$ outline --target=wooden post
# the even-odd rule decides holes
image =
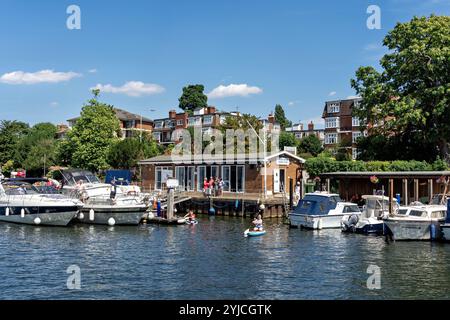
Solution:
[[[419,181],[418,179],[414,179],[414,200],[417,201],[419,200]]]
[[[428,185],[429,199],[429,203],[431,203],[431,201],[434,195],[433,192],[434,194],[433,185],[433,179],[428,179]]]
[[[393,207],[394,189],[394,181],[393,179],[389,179],[389,213],[390,215],[393,214]]]
[[[173,218],[174,214],[174,188],[170,188],[168,192],[167,207],[167,219],[169,220]]]
[[[407,206],[409,202],[408,185],[408,179],[403,179],[403,191],[404,201],[404,205]]]
[[[331,192],[330,187],[330,180],[328,177],[326,180],[327,188],[327,190],[326,190],[329,194]]]

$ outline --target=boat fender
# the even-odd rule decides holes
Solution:
[[[10,210],[9,212],[9,207],[7,207],[5,212],[5,216],[9,216]]]
[[[84,215],[81,211],[78,216],[79,219],[82,220],[84,219]]]
[[[322,228],[322,219],[321,217],[318,221],[318,229],[321,230]]]
[[[21,212],[21,218],[24,218],[25,216],[25,211],[22,207]]]
[[[115,219],[111,217],[111,218],[108,219],[108,225],[110,226],[114,226],[116,223]]]
[[[93,209],[90,209],[89,214],[89,219],[90,221],[94,221],[95,217],[95,213]]]
[[[430,236],[431,240],[436,240],[436,226],[435,224],[431,224],[430,227]]]
[[[41,223],[41,219],[38,217],[37,216],[34,220],[34,222],[37,226],[38,225]]]

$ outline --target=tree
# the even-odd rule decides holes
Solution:
[[[275,107],[275,111],[274,115],[275,119],[280,125],[281,129],[284,130],[287,128],[292,126],[292,122],[286,118],[286,116],[283,108],[281,105],[277,104]]]
[[[153,157],[162,153],[162,150],[154,140],[146,137],[142,141],[138,138],[132,138],[119,141],[113,144],[110,149],[108,153],[107,160],[110,165],[114,168],[119,169],[131,169],[136,167],[138,162],[141,160]]]
[[[48,172],[48,168],[56,164],[55,140],[51,139],[43,139],[38,141],[28,150],[28,154],[22,163],[22,167],[26,170],[29,176],[43,176],[44,172]]]
[[[208,98],[204,93],[204,86],[199,84],[195,85],[189,85],[183,88],[183,92],[181,97],[179,99],[179,108],[188,113],[192,114],[195,109],[199,108],[203,108],[207,107],[207,102]]]
[[[12,121],[2,120],[0,123],[0,165],[4,164],[9,161],[12,161],[14,156],[15,150],[17,150],[17,145],[24,135],[26,135],[29,129],[29,125],[25,123],[17,121]]]
[[[300,140],[298,143],[298,148],[300,153],[308,153],[315,157],[316,156],[320,154],[323,150],[322,144],[319,138],[315,135],[308,135]]]
[[[259,119],[255,116],[250,114],[241,114],[238,116],[226,116],[223,122],[218,128],[222,132],[224,141],[223,141],[225,148],[226,144],[226,131],[230,129],[233,130],[242,130],[248,135],[245,139],[245,149],[247,153],[250,148],[250,144],[249,137],[251,136],[255,138],[257,143],[262,147],[259,140],[260,139],[256,136],[260,134],[260,130],[263,129],[263,125]],[[270,146],[270,136],[266,142],[269,148]],[[237,143],[236,148],[237,150]],[[263,137],[260,138],[263,139]]]
[[[91,170],[95,172],[105,169],[109,167],[107,156],[112,145],[117,141],[120,134],[120,128],[119,121],[112,106],[102,103],[97,100],[98,93],[94,92],[94,96],[87,104],[82,107],[81,115],[72,129],[68,134],[67,141],[60,150],[67,151],[71,149],[72,153],[70,161],[72,166]]]
[[[351,79],[351,85],[363,99],[359,107],[354,108],[356,115],[370,124],[383,124],[370,128],[370,134],[387,136],[389,141],[411,141],[413,138],[418,146],[428,146],[431,150],[424,155],[418,150],[406,150],[410,145],[401,143],[396,145],[397,154],[407,154],[412,158],[425,157],[429,160],[433,160],[439,155],[445,159],[449,159],[450,117],[450,70],[448,62],[450,58],[450,16],[431,16],[429,17],[414,17],[410,22],[397,24],[385,37],[383,43],[390,51],[381,60],[382,71],[378,72],[373,67],[361,67],[356,72],[356,79]]]
[[[296,147],[298,142],[294,134],[289,132],[282,131],[280,134],[279,139],[279,146],[280,150],[284,150],[284,147]]]

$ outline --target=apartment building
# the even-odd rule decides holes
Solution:
[[[352,110],[361,103],[361,98],[360,98],[342,100],[326,101],[322,117],[325,121],[324,140],[324,148],[330,150],[335,151],[339,148],[346,148],[348,153],[355,159],[357,158],[358,154],[356,143],[358,138],[368,133],[365,124],[361,123],[358,117],[355,117]]]
[[[315,125],[312,120],[310,123],[308,123],[307,129],[305,129],[303,123],[294,124],[292,127],[286,128],[286,131],[289,132],[293,133],[295,135],[296,139],[300,140],[308,136],[314,135],[320,140],[322,144],[324,143],[325,131],[324,129],[319,129],[315,128]]]

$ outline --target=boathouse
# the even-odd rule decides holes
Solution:
[[[297,181],[301,187],[305,160],[287,151],[282,151],[275,154],[268,155],[265,159],[257,155],[247,154],[241,157],[236,156],[234,159],[211,157],[206,156],[199,159],[192,157],[185,157],[181,160],[175,160],[171,155],[162,155],[139,162],[142,178],[142,189],[148,191],[166,191],[166,183],[169,178],[176,178],[179,183],[178,191],[190,196],[194,203],[206,203],[205,206],[214,206],[211,201],[215,203],[217,209],[231,205],[235,206],[235,211],[240,212],[244,215],[248,208],[243,207],[244,202],[249,206],[256,208],[261,204],[265,205],[266,216],[282,216],[295,197],[294,192]],[[224,181],[223,193],[219,196],[205,197],[203,190],[203,183],[205,178],[209,179],[213,177],[219,177]],[[231,214],[228,209],[224,214]]]
[[[339,172],[325,173],[320,175],[320,183],[323,189],[338,192],[343,199],[350,200],[355,195],[372,194],[381,190],[385,189],[385,195],[391,195],[395,197],[400,194],[401,204],[406,205],[414,201],[419,201],[423,203],[429,203],[434,195],[446,193],[450,192],[448,184],[450,180],[450,171],[412,171],[410,172]]]

